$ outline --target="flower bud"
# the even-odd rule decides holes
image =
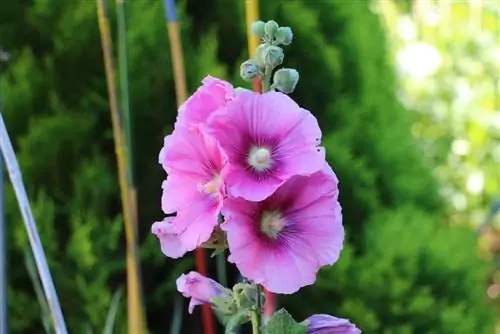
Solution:
[[[333,333],[352,334],[361,334],[361,331],[353,324],[349,320],[335,317],[330,315],[324,314],[317,314],[307,318],[304,322],[307,326],[307,334]]]
[[[255,61],[251,60],[246,60],[248,61],[243,62],[240,67],[240,74],[243,79],[247,81],[250,81],[259,75],[259,68]]]
[[[277,70],[274,74],[272,88],[275,88],[284,93],[289,94],[293,92],[299,80],[299,73],[294,69],[290,69],[285,68]]]
[[[223,297],[232,298],[232,294],[230,290],[224,287],[217,282],[196,272],[192,271],[187,274],[184,274],[179,277],[176,282],[178,291],[185,297],[191,298],[188,310],[191,314],[195,306],[205,304],[209,304],[213,307],[216,306],[212,300],[217,297]]]
[[[284,56],[283,49],[277,46],[262,44],[257,48],[255,56],[255,60],[258,66],[262,68],[269,66],[274,69],[275,67],[279,65],[283,62]]]
[[[279,27],[279,26],[275,21],[271,20],[265,23],[265,33],[268,39],[270,40],[274,39],[276,33]]]
[[[293,33],[290,27],[280,27],[277,31],[276,35],[276,39],[280,44],[285,45],[290,45],[292,41],[293,37]]]
[[[233,296],[239,308],[250,308],[257,304],[258,297],[260,293],[260,299],[264,301],[265,297],[257,288],[256,285],[252,284],[244,283],[237,283],[233,288]]]
[[[254,35],[260,38],[263,38],[265,35],[265,23],[262,21],[255,21],[251,26],[251,30]]]

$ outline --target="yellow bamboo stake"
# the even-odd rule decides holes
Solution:
[[[104,0],[96,0],[97,4],[97,12],[106,74],[113,133],[117,163],[123,215],[127,247],[126,251],[127,257],[127,279],[128,313],[128,333],[133,334],[142,333],[144,324],[143,319],[144,311],[141,303],[138,271],[138,264],[137,245],[134,226],[132,221],[135,208],[132,208],[130,204],[132,197],[128,186],[126,170],[125,143],[124,130],[119,111],[118,97],[116,90],[116,77],[112,51],[112,44],[110,33],[109,22],[105,10]]]
[[[259,8],[258,1],[254,0],[246,0],[245,3],[246,8],[245,12],[246,16],[247,38],[249,54],[249,57],[252,57],[255,50],[258,46],[260,41],[258,37],[251,33],[251,27],[252,23],[258,20],[259,14]]]
[[[176,96],[176,100],[179,107],[187,98],[187,91],[185,79],[183,58],[182,53],[180,38],[179,26],[176,22],[167,22],[167,29],[170,41],[171,41],[171,52],[174,75],[175,80],[174,80]]]

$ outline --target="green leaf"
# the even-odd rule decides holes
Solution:
[[[227,319],[227,321],[225,329],[225,334],[236,334],[236,331],[237,327],[248,322],[250,319],[250,312],[247,310],[242,310]]]
[[[282,308],[273,314],[273,315],[266,325],[264,333],[269,334],[307,334],[307,328],[305,325],[297,323],[293,318],[286,310]]]

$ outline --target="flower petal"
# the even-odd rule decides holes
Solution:
[[[221,227],[226,232],[230,253],[229,260],[234,263],[245,277],[263,285],[271,292],[290,294],[295,292],[302,287],[314,283],[317,272],[321,266],[335,263],[338,259],[343,245],[344,233],[338,200],[337,179],[327,164],[324,169],[309,176],[294,176],[284,184],[270,197],[259,203],[248,201],[242,198],[227,198],[221,208],[226,221]],[[265,224],[271,219],[272,225]],[[270,227],[275,232],[269,232]]]
[[[240,196],[246,199],[256,201],[263,200],[269,196],[285,181],[294,175],[308,175],[321,169],[324,163],[325,154],[324,149],[317,147],[321,138],[321,133],[317,121],[311,113],[300,108],[294,101],[284,94],[275,92],[260,94],[252,92],[240,92],[227,107],[212,114],[207,123],[210,134],[213,135],[228,158],[228,166],[225,179],[228,192],[234,196]],[[270,155],[266,163],[260,166],[255,165],[253,153],[263,151]]]
[[[167,256],[171,258],[179,258],[183,256],[187,251],[186,247],[183,244],[179,239],[177,233],[176,235],[173,220],[176,218],[169,217],[159,222],[155,222],[152,226],[152,233],[156,235],[160,242],[162,252]]]

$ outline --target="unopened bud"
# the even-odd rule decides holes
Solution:
[[[270,40],[274,39],[276,33],[279,27],[279,26],[276,21],[271,20],[265,23],[265,33],[268,39]]]
[[[261,67],[265,67],[268,66],[274,69],[275,67],[279,65],[283,62],[284,56],[283,49],[277,46],[269,45],[265,44],[261,44],[256,50],[255,59],[256,63]]]
[[[227,293],[220,296],[213,297],[210,299],[211,305],[212,308],[217,311],[224,315],[231,315],[235,314],[238,310],[236,303],[234,299],[230,293]]]
[[[240,67],[240,74],[243,79],[247,81],[250,81],[259,75],[259,68],[255,61],[251,60],[246,60],[248,61],[243,62]]]
[[[278,89],[280,91],[284,93],[289,94],[293,92],[299,80],[299,73],[294,69],[289,69],[283,68],[285,69],[280,69],[274,73],[272,88]]]
[[[292,41],[293,37],[293,33],[290,27],[280,27],[277,31],[276,35],[276,39],[280,44],[285,45],[290,45]]]
[[[254,35],[260,38],[263,38],[265,35],[265,23],[262,21],[255,21],[251,26],[251,30]]]
[[[257,303],[258,297],[260,293],[260,300],[263,301],[265,297],[262,293],[258,290],[256,285],[245,283],[237,283],[233,288],[233,296],[236,302],[236,306],[237,304],[240,309],[246,309],[254,307]]]

